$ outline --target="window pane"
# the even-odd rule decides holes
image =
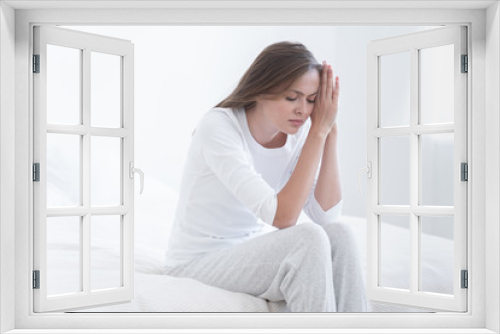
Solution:
[[[81,136],[77,135],[57,134],[47,133],[47,168],[46,172],[47,182],[47,207],[55,207],[80,206],[80,150]]]
[[[92,206],[117,206],[121,204],[121,138],[92,136],[91,141],[91,200]]]
[[[114,288],[122,286],[121,281],[121,216],[92,216],[91,221],[91,289],[96,290]]]
[[[420,50],[420,101],[421,123],[426,124],[454,122],[454,45],[447,45],[438,47],[430,48]]]
[[[385,287],[410,290],[410,285],[410,220],[408,215],[381,215],[380,230],[380,257],[381,259],[380,286]]]
[[[410,126],[410,52],[404,52],[395,54],[382,56],[380,58],[380,102],[381,114],[380,127],[406,126]]]
[[[400,136],[398,137],[386,137],[380,138],[380,181],[381,195],[380,204],[387,205],[409,205],[409,187],[410,183],[409,178],[409,163],[410,159],[409,148],[409,136]]]
[[[54,124],[80,124],[81,86],[81,67],[80,62],[82,50],[52,45],[47,45],[47,119],[47,123]]]
[[[55,295],[71,293],[76,293],[82,291],[80,279],[81,275],[80,268],[81,249],[80,242],[80,217],[52,217],[47,219],[47,295]]]
[[[117,128],[121,127],[121,57],[102,53],[91,52],[91,125],[98,127],[106,127]]]
[[[443,134],[420,135],[421,158],[422,192],[422,205],[445,206],[453,206],[454,187],[453,183],[454,171],[453,161],[454,141],[454,133],[445,133]]]
[[[453,221],[453,217],[421,217],[421,235],[420,239],[421,245],[421,291],[448,294],[453,294],[453,275],[454,253],[454,240],[453,236],[454,230]]]

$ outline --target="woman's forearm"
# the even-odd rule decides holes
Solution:
[[[278,194],[277,199],[278,204],[273,225],[281,229],[295,225],[314,183],[315,176],[324,147],[327,135],[321,132],[315,131],[312,127],[304,145],[296,166],[288,182]]]
[[[314,194],[316,199],[324,211],[327,211],[336,205],[342,198],[341,188],[339,167],[337,153],[337,142],[338,130],[336,124],[332,129],[326,140],[319,174]]]

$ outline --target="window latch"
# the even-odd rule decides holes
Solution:
[[[369,179],[371,179],[372,175],[372,165],[371,161],[368,161],[367,163],[367,167],[365,168],[360,169],[357,176],[357,184],[359,193],[362,194],[360,186],[360,177],[363,172],[366,172]]]
[[[134,173],[138,173],[140,176],[140,194],[142,194],[144,186],[144,174],[140,169],[136,168],[134,168],[134,162],[130,162],[129,165],[129,177],[132,179],[134,179]]]

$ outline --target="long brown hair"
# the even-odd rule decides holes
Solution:
[[[311,53],[302,43],[284,42],[280,42],[268,46],[260,53],[245,73],[232,93],[215,107],[232,108],[239,108],[243,107],[247,109],[253,108],[256,103],[256,97],[262,94],[280,94],[287,90],[293,83],[297,79],[312,69],[316,69],[320,74],[322,67]]]

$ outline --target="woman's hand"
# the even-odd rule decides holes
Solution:
[[[315,101],[315,105],[310,117],[312,123],[311,130],[315,131],[321,135],[327,136],[330,132],[333,126],[336,124],[338,108],[339,86],[339,80],[337,76],[334,85],[333,81],[333,72],[331,66],[324,62],[321,74],[319,91]]]

